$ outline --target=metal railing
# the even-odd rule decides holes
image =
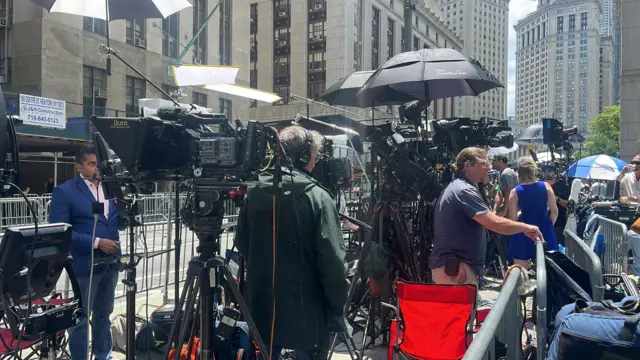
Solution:
[[[547,326],[547,277],[545,259],[544,244],[541,240],[536,243],[536,325],[537,359],[542,360],[546,358]]]
[[[565,255],[581,268],[586,271],[589,275],[591,285],[592,297],[593,301],[602,301],[604,298],[604,291],[601,262],[599,258],[591,248],[571,230],[565,230]]]
[[[156,193],[149,195],[143,195],[138,198],[140,213],[141,226],[136,227],[132,230],[128,228],[120,232],[120,241],[123,254],[129,252],[129,231],[135,231],[135,253],[140,254],[142,258],[138,266],[137,284],[140,291],[163,288],[167,290],[169,285],[174,284],[175,262],[174,242],[175,196],[169,193]],[[0,225],[4,228],[14,226],[33,224],[33,218],[27,204],[22,197],[0,198]],[[196,255],[196,249],[198,241],[194,233],[182,225],[180,232],[182,238],[179,264],[180,277],[185,278],[189,260]],[[41,196],[28,194],[29,203],[33,206],[39,223],[48,223],[51,194]],[[232,247],[235,227],[231,226],[221,235],[220,244],[222,252]],[[233,201],[224,202],[226,216],[222,223],[234,222],[236,218],[236,208]],[[56,290],[68,296],[70,289],[70,283],[65,272],[56,284]],[[124,297],[126,289],[120,282],[116,292],[116,298]],[[161,255],[145,258],[142,254],[149,253],[166,252]],[[180,195],[181,207],[186,199],[186,195]],[[126,275],[120,272],[120,281]]]
[[[475,336],[470,346],[465,353],[463,360],[482,360],[480,359],[492,360],[496,359],[495,340],[499,341],[507,346],[506,353],[506,358],[512,360],[522,360],[522,337],[521,333],[524,316],[522,304],[518,290],[522,283],[522,270],[519,268],[514,268],[509,273],[505,281],[498,297],[479,331]]]
[[[624,224],[598,215],[598,225],[600,228],[600,234],[602,234],[604,238],[605,249],[601,260],[603,268],[603,273],[608,274],[618,274],[627,272],[627,267],[629,244],[627,237],[627,226]]]

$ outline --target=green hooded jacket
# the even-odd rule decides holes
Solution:
[[[272,312],[272,300],[275,293],[275,319],[273,344],[284,348],[310,351],[327,348],[329,332],[345,332],[346,328],[343,309],[347,299],[348,283],[346,278],[345,247],[338,213],[332,198],[314,179],[300,172],[282,169],[282,194],[278,197],[277,234],[275,243],[275,286],[272,291],[273,255],[273,173],[262,173],[257,185],[249,190],[238,221],[235,244],[246,260],[247,274],[244,295],[259,332],[268,347],[271,340]]]

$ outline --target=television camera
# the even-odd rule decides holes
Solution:
[[[225,115],[207,113],[197,110],[179,108],[157,109],[157,116],[134,118],[93,117],[92,121],[98,132],[96,136],[97,155],[103,183],[116,185],[108,186],[117,193],[119,188],[125,187],[134,190],[152,181],[170,181],[183,182],[188,191],[187,200],[180,214],[176,214],[175,267],[179,266],[179,250],[181,245],[179,220],[183,220],[199,239],[199,255],[190,261],[188,273],[180,299],[176,298],[176,313],[170,336],[176,349],[182,348],[182,342],[190,332],[186,327],[194,322],[190,320],[197,315],[200,319],[201,355],[205,358],[213,357],[213,325],[218,318],[220,325],[216,331],[220,335],[224,326],[235,320],[224,318],[229,311],[212,312],[214,293],[220,290],[222,286],[210,284],[209,271],[215,273],[215,282],[225,281],[252,332],[262,353],[268,354],[267,349],[257,331],[235,280],[220,253],[219,237],[223,233],[224,201],[244,193],[246,182],[254,178],[264,161],[269,149],[275,149],[278,133],[256,121],[243,122],[237,119],[235,129]],[[127,307],[132,307],[135,314],[135,271],[129,268],[127,279],[133,294],[128,293]],[[193,308],[182,304],[196,304],[199,297],[200,314],[195,314],[185,310],[184,317],[180,311]],[[127,326],[134,334],[135,320],[127,318]],[[130,243],[131,265],[135,248],[135,238]],[[179,192],[176,186],[176,211],[179,211]],[[178,296],[178,283],[183,279],[176,279],[176,297]],[[123,201],[124,204],[132,204],[136,201]],[[236,309],[226,308],[236,314]],[[176,277],[181,272],[176,268]]]
[[[351,161],[348,157],[334,157],[335,146],[332,139],[324,138],[322,146],[317,158],[316,164],[313,169],[312,174],[321,185],[330,191],[334,195],[341,189],[348,188],[354,180],[354,170]]]
[[[431,201],[437,198],[444,187],[453,177],[450,165],[454,162],[457,155],[463,148],[473,146],[488,147],[513,147],[513,134],[504,121],[497,122],[485,118],[478,120],[466,118],[457,118],[431,121],[434,132],[431,138],[425,137],[411,126],[402,125],[394,127],[390,124],[378,126],[370,137],[373,151],[383,159],[383,171],[386,176],[384,190],[397,195],[403,194],[410,198],[419,195],[427,201]]]
[[[570,151],[574,148],[569,140],[570,136],[578,133],[578,129],[576,126],[564,130],[563,123],[553,118],[542,118],[543,134],[543,143],[555,149],[557,148],[561,148],[566,151]]]

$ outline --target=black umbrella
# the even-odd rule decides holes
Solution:
[[[355,72],[350,75],[339,80],[327,89],[320,98],[332,105],[337,105],[359,107],[381,106],[388,105],[400,105],[406,103],[405,98],[405,94],[391,90],[387,91],[387,96],[374,104],[357,101],[355,97],[362,87],[375,71],[372,70],[368,71],[363,71]]]
[[[459,52],[452,49],[424,49],[417,51],[401,53],[391,59],[370,77],[356,96],[356,101],[364,104],[383,101],[391,94],[402,94],[403,98],[397,101],[407,102],[416,100],[431,101],[444,98],[462,96],[476,96],[486,91],[503,86],[498,79],[480,65],[477,61],[469,59]]]
[[[50,12],[56,12],[102,19],[107,21],[127,19],[165,18],[172,14],[192,6],[187,0],[100,0],[96,1],[80,0],[31,0],[36,4],[44,8]]]

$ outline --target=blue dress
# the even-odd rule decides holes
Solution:
[[[518,199],[518,205],[521,211],[518,221],[537,226],[544,237],[547,251],[558,249],[557,241],[555,235],[553,224],[548,214],[547,203],[547,193],[545,183],[539,180],[538,182],[525,185],[519,185],[515,188]],[[535,242],[521,232],[512,236],[508,252],[509,258],[521,260],[530,260],[536,258]]]

